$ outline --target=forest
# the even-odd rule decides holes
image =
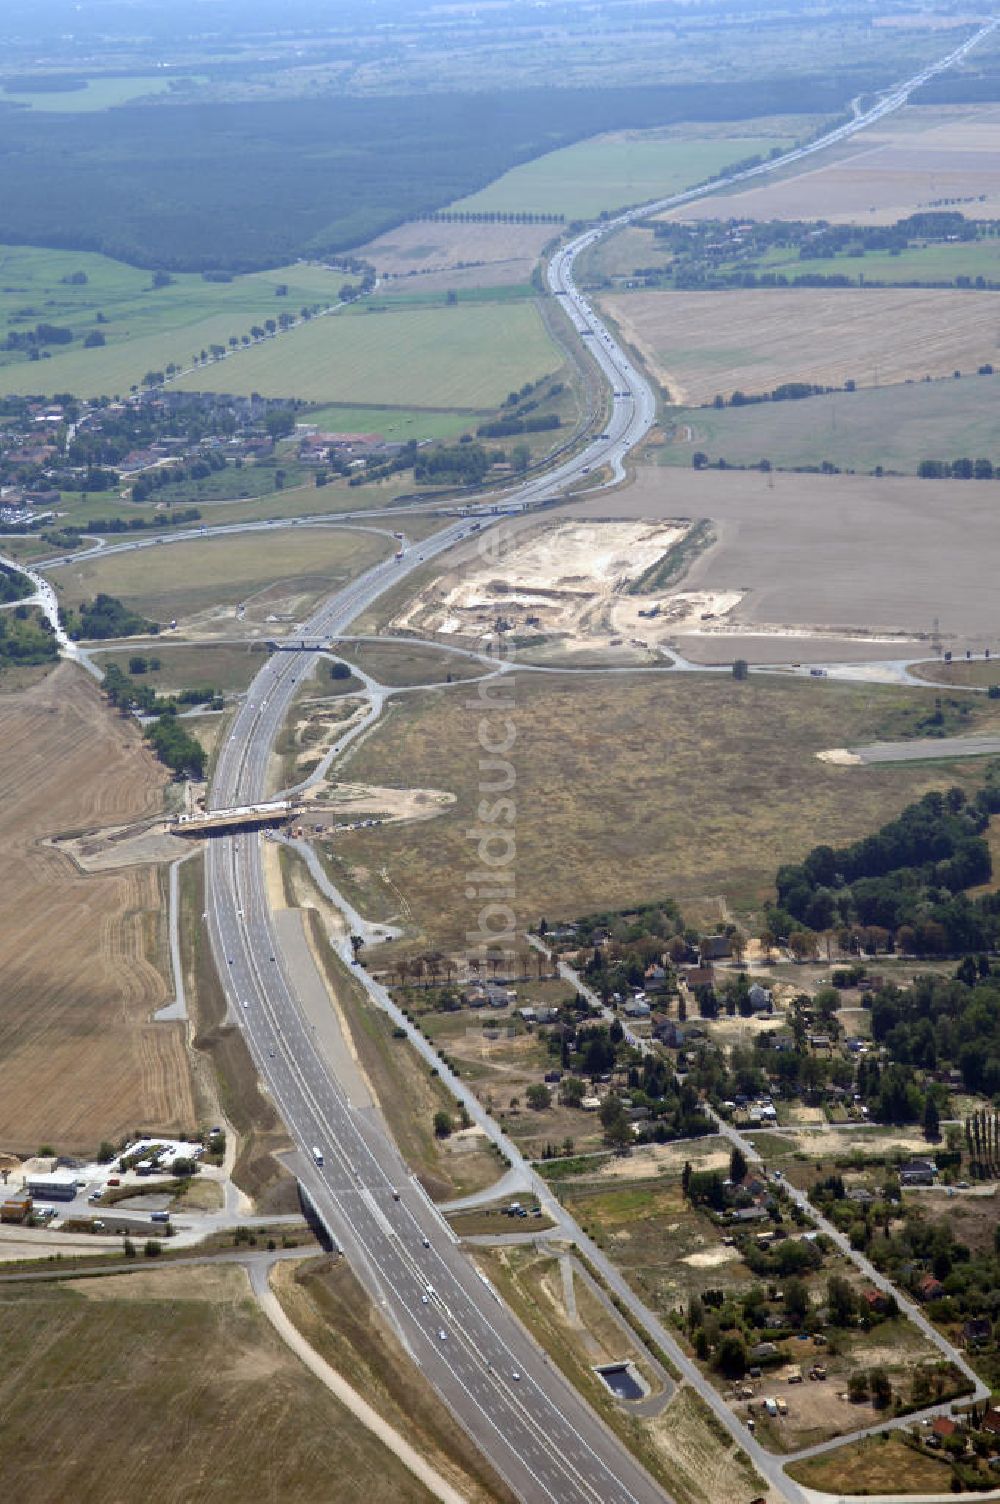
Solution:
[[[917,953],[958,953],[990,947],[1000,932],[997,895],[987,894],[972,902],[965,897],[963,890],[989,880],[993,867],[984,835],[990,813],[1000,808],[1000,788],[993,775],[970,801],[961,788],[929,793],[874,834],[837,851],[826,845],[816,846],[800,864],[783,864],[776,876],[777,905],[768,912],[769,928],[778,935],[800,927],[821,931],[857,925],[883,930],[904,950]]]
[[[695,83],[670,87],[527,89],[473,94],[307,99],[121,107],[79,115],[5,110],[0,189],[6,243],[100,251],[135,265],[163,270],[247,271],[344,251],[409,218],[437,210],[478,189],[521,162],[606,130],[650,128],[688,120],[728,120],[757,115],[837,113],[851,95],[865,92],[875,76],[861,69],[832,78],[812,74],[731,84]]]

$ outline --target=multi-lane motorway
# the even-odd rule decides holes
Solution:
[[[217,964],[261,1074],[285,1122],[311,1162],[303,1177],[320,1214],[374,1298],[386,1308],[411,1354],[517,1495],[527,1501],[591,1501],[595,1504],[651,1504],[665,1496],[545,1360],[456,1246],[443,1222],[407,1170],[379,1119],[367,1108],[353,1104],[319,1052],[294,997],[267,897],[260,836],[223,837],[209,843],[206,874],[207,913]],[[256,679],[221,752],[210,798],[214,808],[247,802],[265,788],[269,753],[301,676],[314,665],[313,654],[277,654]],[[314,616],[303,630],[309,639],[337,632],[398,577],[402,566],[391,562],[372,569]],[[411,567],[457,541],[470,524],[454,524],[413,553]],[[312,1162],[317,1148],[324,1163]]]
[[[319,1050],[298,1006],[267,898],[261,835],[219,837],[208,844],[206,872],[207,913],[213,949],[233,1014],[242,1027],[267,1088],[307,1163],[302,1176],[326,1224],[424,1372],[509,1485],[526,1504],[628,1504],[662,1500],[667,1497],[551,1366],[454,1244],[446,1227],[408,1172],[381,1121],[371,1109],[352,1102]],[[655,395],[574,284],[573,265],[581,250],[638,215],[682,204],[708,189],[673,196],[586,231],[555,255],[548,269],[549,284],[614,393],[609,419],[599,437],[542,478],[527,481],[505,498],[507,505],[530,506],[566,490],[604,466],[620,477],[625,457],[655,421]],[[221,749],[209,799],[213,809],[256,803],[266,796],[270,755],[302,676],[314,670],[315,654],[275,654],[254,681]],[[302,639],[313,642],[343,632],[363,610],[410,571],[470,534],[473,522],[453,522],[403,556],[377,565],[326,602],[301,629]],[[811,145],[713,186],[720,187],[755,177],[839,141],[902,105],[914,87],[960,58],[999,23],[992,21],[960,48],[886,96],[871,110]]]

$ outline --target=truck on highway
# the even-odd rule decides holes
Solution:
[[[154,1222],[169,1223],[170,1219],[170,1215],[169,1211],[163,1210],[161,1211],[152,1211],[150,1214],[150,1220]]]
[[[324,1163],[324,1157],[323,1152],[320,1147],[314,1145],[312,1148],[312,1156],[316,1165],[322,1167]]]

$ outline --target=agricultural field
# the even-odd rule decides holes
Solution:
[[[417,408],[356,407],[345,404],[324,406],[310,411],[305,421],[316,426],[318,431],[337,434],[358,433],[376,433],[388,442],[405,442],[410,439],[432,439],[451,440],[468,429],[468,416],[459,413],[430,411]],[[350,507],[358,506],[358,491],[351,491]],[[363,498],[371,488],[366,486],[360,493]]]
[[[682,654],[698,662],[729,662],[741,653],[755,662],[925,657],[936,617],[946,646],[958,654],[996,644],[989,563],[997,543],[994,484],[867,477],[650,469],[639,468],[634,485],[610,497],[573,505],[563,515],[582,519],[705,518],[717,542],[696,556],[675,586],[649,592],[644,603],[705,599],[716,618],[662,630],[655,619],[639,623],[643,640],[675,645]],[[894,568],[887,573],[884,561],[891,554]]]
[[[307,263],[236,277],[227,282],[210,281],[191,273],[175,273],[168,285],[154,288],[151,273],[99,254],[5,245],[0,248],[0,333],[33,329],[39,322],[72,329],[75,338],[72,346],[51,345],[48,357],[34,363],[19,352],[0,352],[0,394],[39,391],[49,394],[68,391],[82,397],[124,394],[149,371],[162,371],[170,361],[183,368],[213,344],[223,345],[284,312],[298,318],[300,306],[335,303],[345,274]],[[84,335],[99,331],[107,341],[103,347],[83,349]],[[230,373],[247,353],[241,350],[221,367]],[[285,296],[276,295],[280,286],[288,288]]]
[[[462,304],[432,308],[409,308],[387,304],[361,307],[335,317],[316,319],[282,338],[254,346],[237,357],[187,374],[175,384],[182,389],[295,397],[322,404],[338,402],[481,412],[496,407],[511,390],[555,372],[563,364],[534,306],[528,302]]]
[[[198,1122],[182,1024],[152,1023],[152,1013],[169,999],[162,888],[153,869],[141,866],[88,876],[45,842],[55,836],[154,816],[161,810],[165,777],[133,727],[110,714],[90,680],[72,666],[61,666],[35,687],[3,697],[0,784],[4,789],[2,902],[11,920],[0,933],[0,962],[5,980],[0,1006],[0,1145],[18,1152],[33,1152],[45,1141],[64,1151],[93,1153],[98,1142],[133,1130],[136,1122],[171,1133]]]
[[[951,379],[881,387],[853,393],[835,392],[801,401],[789,401],[718,410],[711,407],[688,407],[669,414],[668,442],[655,451],[660,464],[690,467],[693,454],[700,450],[713,462],[721,458],[731,465],[754,465],[767,458],[776,467],[820,466],[826,461],[842,470],[871,473],[878,465],[888,471],[913,474],[924,458],[986,457],[1000,461],[995,415],[1000,397],[1000,376],[979,376],[957,382]]]
[[[409,222],[380,236],[359,249],[355,255],[373,265],[381,281],[400,282],[416,291],[454,287],[497,287],[527,283],[544,246],[559,233],[558,226],[491,223],[441,223],[425,220]]]
[[[723,893],[742,908],[768,895],[776,867],[821,840],[836,844],[862,835],[942,780],[937,769],[917,766],[843,768],[818,760],[817,751],[877,739],[886,727],[928,710],[925,691],[759,677],[740,685],[727,676],[658,674],[646,676],[514,675],[504,684],[518,738],[511,754],[516,773],[516,912],[519,925],[639,902],[667,892],[679,900]],[[466,874],[477,852],[468,834],[480,795],[477,732],[483,713],[466,692],[445,689],[418,693],[390,706],[380,726],[340,764],[334,776],[381,785],[439,788],[457,795],[456,804],[422,826],[418,842],[404,827],[341,833],[331,855],[331,875],[372,918],[405,913],[408,935],[443,949],[459,945],[476,923],[477,905],[466,896]],[[948,776],[973,786],[978,773],[956,764]],[[392,887],[378,874],[392,872]]]
[[[663,197],[694,185],[718,173],[733,162],[778,148],[785,149],[791,142],[786,129],[774,122],[772,131],[755,132],[753,120],[734,125],[731,135],[701,134],[697,125],[667,128],[661,131],[624,131],[593,138],[547,154],[516,167],[479,192],[456,202],[451,208],[459,212],[473,212],[562,214],[567,221],[597,218],[601,213]]]
[[[432,1496],[325,1388],[288,1349],[252,1300],[247,1273],[233,1265],[192,1269],[158,1268],[117,1276],[8,1287],[0,1294],[5,1334],[5,1359],[0,1391],[5,1417],[0,1466],[5,1495],[28,1504],[48,1504],[54,1492],[83,1500],[107,1497],[110,1477],[119,1496],[140,1496],[161,1504],[184,1504],[193,1497],[215,1504],[253,1495],[310,1504],[329,1495],[330,1478],[337,1478],[337,1497],[358,1504],[425,1504]],[[44,1450],[36,1445],[39,1426],[52,1440]]]
[[[162,624],[176,619],[181,630],[248,636],[272,635],[306,614],[312,604],[388,554],[394,540],[375,533],[344,529],[302,528],[183,541],[111,556],[86,559],[52,570],[51,577],[62,604],[72,606],[101,592],[116,596],[132,609]]]
[[[395,1430],[406,1438],[470,1504],[514,1504],[514,1498],[455,1422],[442,1401],[403,1350],[387,1321],[383,1320],[347,1264],[339,1259],[279,1265],[271,1279],[285,1312],[314,1349],[348,1380]]]
[[[763,289],[716,292],[657,291],[605,294],[600,303],[676,405],[695,406],[738,391],[759,395],[790,381],[841,387],[850,379],[863,389],[950,375],[957,369],[967,376],[999,358],[1000,340],[992,317],[995,294],[949,289]]]
[[[703,201],[668,212],[665,217],[691,220],[711,218],[787,219],[823,219],[836,223],[887,224],[915,212],[945,206],[978,218],[1000,218],[1000,105],[909,106],[838,147],[762,184],[712,195]]]

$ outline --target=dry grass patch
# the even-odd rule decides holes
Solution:
[[[110,713],[86,675],[63,665],[34,687],[4,697],[0,725],[3,860],[0,894],[6,921],[0,932],[0,1143],[31,1153],[44,1141],[59,1149],[92,1153],[101,1138],[114,1139],[138,1125],[166,1132],[191,1127],[196,1114],[182,1025],[152,1023],[152,1013],[169,999],[161,886],[155,869],[135,866],[120,872],[84,875],[68,858],[42,843],[49,837],[128,822],[156,814],[162,806],[164,774],[148,752],[137,729]]]
[[[740,1451],[705,1403],[688,1385],[684,1385],[651,1427],[669,1476],[671,1496],[680,1504],[718,1504],[719,1500],[738,1501],[760,1498],[774,1504],[783,1497],[776,1489],[768,1487],[756,1472],[745,1453]]]
[[[140,1497],[157,1504],[227,1504],[252,1497],[306,1504],[334,1496],[351,1504],[424,1504],[431,1496],[327,1391],[288,1350],[255,1306],[244,1271],[233,1268],[209,1271],[165,1270],[69,1284],[8,1287],[0,1296],[5,1341],[0,1397],[5,1419],[0,1449],[0,1478],[5,1496],[22,1504],[51,1504],[52,1499],[104,1499]],[[36,1443],[40,1433],[49,1438],[43,1449]]]
[[[958,659],[948,662],[938,659],[912,665],[909,671],[917,677],[939,684],[955,687],[968,687],[987,688],[1000,684],[1000,659],[991,659],[987,661],[969,661]]]
[[[733,1258],[709,1218],[692,1209],[683,1197],[679,1176],[624,1184],[560,1182],[555,1187],[562,1201],[588,1234],[616,1264],[642,1299],[664,1316],[707,1288],[746,1289],[753,1281],[747,1267]]]
[[[806,382],[840,387],[850,378],[861,388],[949,375],[956,369],[969,373],[998,358],[993,294],[946,289],[777,289],[706,292],[650,291],[603,297],[605,308],[676,403],[710,403],[717,393],[762,393],[786,382]]]
[[[140,655],[159,659],[159,669],[149,669],[139,679],[164,694],[175,693],[187,688],[209,687],[226,694],[243,691],[267,662],[268,654],[264,644],[249,643],[245,646],[231,646],[204,644],[175,644],[167,640]],[[111,663],[127,671],[129,657],[137,651],[133,647],[94,653],[94,661],[104,670]]]
[[[937,1494],[950,1489],[951,1467],[945,1460],[907,1445],[897,1434],[872,1437],[840,1447],[804,1461],[789,1464],[789,1475],[805,1486],[840,1496],[848,1494]]]
[[[844,768],[820,762],[814,753],[831,746],[875,740],[927,699],[925,693],[890,687],[757,678],[740,685],[723,676],[661,675],[640,678],[515,676],[504,682],[517,739],[510,753],[516,776],[516,913],[519,925],[643,901],[663,892],[679,898],[725,893],[731,901],[756,902],[770,892],[776,868],[822,841],[838,845],[875,829],[913,798],[943,782],[937,769],[915,766]],[[376,731],[340,766],[350,779],[406,787],[436,787],[456,793],[456,804],[418,832],[389,827],[339,834],[336,845],[335,881],[346,875],[364,912],[401,913],[413,934],[446,950],[457,947],[475,927],[480,904],[467,896],[467,871],[474,870],[477,846],[469,837],[481,794],[477,729],[485,712],[466,703],[469,698],[431,690],[393,705]],[[973,784],[977,773],[956,767],[947,775]],[[500,726],[498,710],[488,724]]]
[[[403,641],[335,642],[334,650],[338,656],[357,666],[382,684],[392,687],[410,687],[451,680],[462,680],[479,676],[489,671],[489,666],[475,658]]]
[[[103,591],[120,598],[131,608],[160,623],[176,619],[183,626],[249,636],[264,633],[269,625],[299,619],[314,603],[387,555],[392,540],[372,533],[325,527],[205,538],[110,557],[85,560],[52,571],[52,580],[62,604],[74,605]]]

